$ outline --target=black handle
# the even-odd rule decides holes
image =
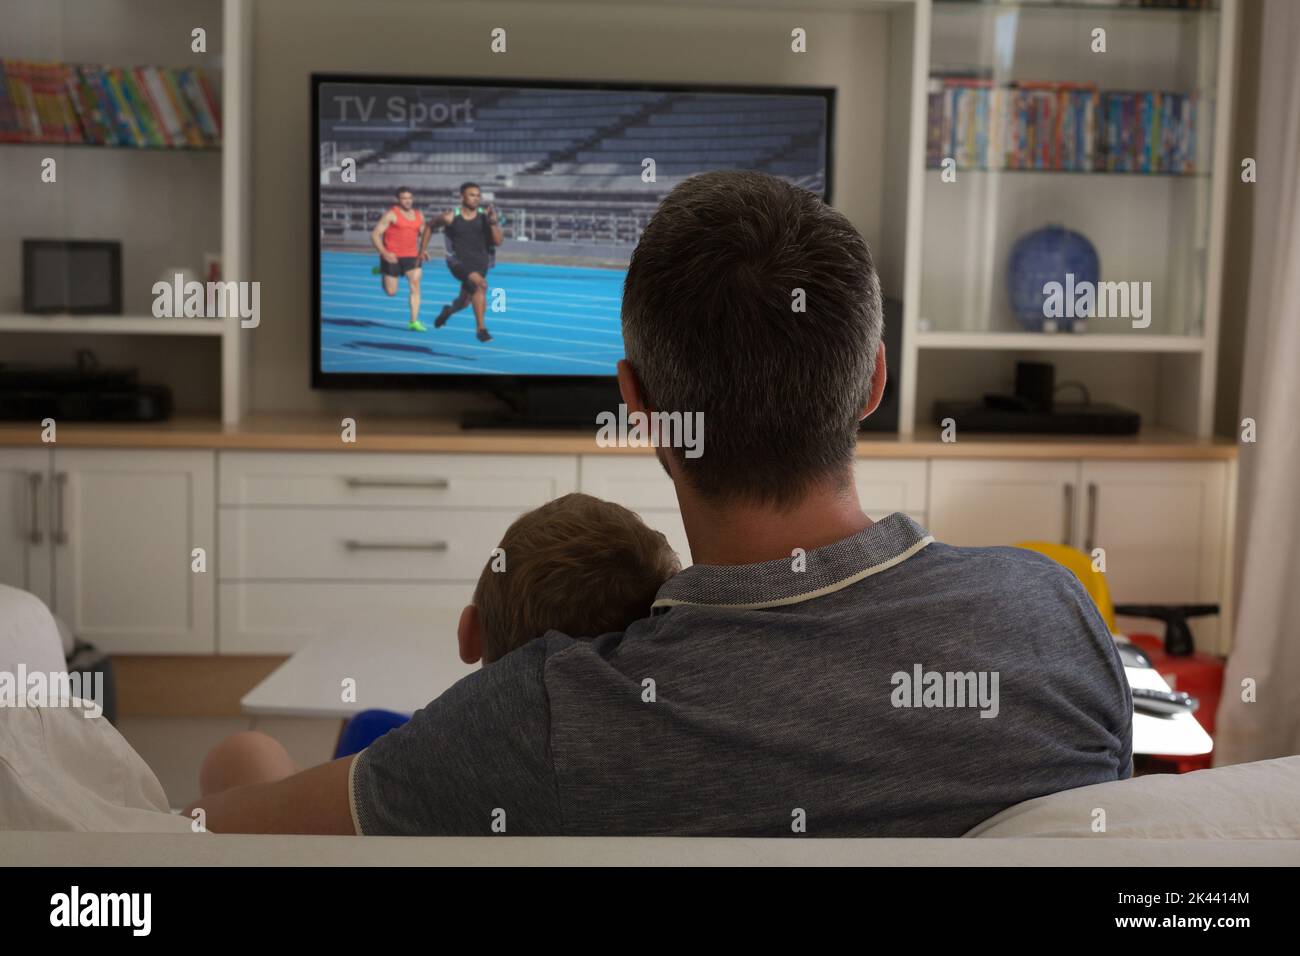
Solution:
[[[1221,613],[1218,604],[1155,605],[1137,604],[1115,604],[1114,611],[1117,615],[1150,618],[1163,621],[1165,625],[1164,645],[1166,654],[1177,657],[1193,655],[1195,648],[1187,619]]]

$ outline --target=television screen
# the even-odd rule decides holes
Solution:
[[[785,178],[828,199],[833,90],[816,88],[737,88],[313,76],[313,107],[318,168],[314,189],[317,223],[315,256],[314,384],[348,387],[549,377],[577,379],[611,377],[622,350],[620,303],[623,279],[632,251],[658,203],[674,185],[694,174],[717,169],[755,169]]]

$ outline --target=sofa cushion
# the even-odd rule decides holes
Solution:
[[[53,616],[43,602],[33,594],[0,583],[0,671],[15,673],[21,663],[27,671],[62,672],[67,668],[59,629]]]
[[[0,830],[31,830],[119,832],[190,832],[190,819],[170,813],[163,789],[150,768],[104,717],[84,717],[85,710],[72,707],[0,707]]]
[[[966,837],[1054,837],[1103,836],[1155,839],[1300,839],[1300,755],[1176,775],[1154,774],[1064,791],[1016,804],[973,828]],[[1105,829],[1094,831],[1094,821],[1103,819]]]

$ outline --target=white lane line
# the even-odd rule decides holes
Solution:
[[[621,331],[609,328],[593,328],[574,325],[574,321],[586,319],[599,322],[607,326],[621,324],[621,317],[616,315],[603,317],[584,313],[558,312],[527,307],[521,310],[524,314],[540,316],[545,315],[555,316],[565,320],[567,325],[571,325],[574,331],[621,335]],[[409,313],[409,300],[403,297],[375,301],[373,296],[363,293],[332,291],[324,291],[322,305],[326,299],[334,300],[344,298],[369,300],[368,309],[404,313]],[[491,315],[505,315],[506,313],[492,312]],[[554,325],[554,323],[532,323],[543,325]],[[441,297],[431,296],[426,298],[435,300]],[[431,310],[435,302],[430,301],[429,306]]]
[[[612,363],[595,361],[581,358],[571,359],[565,354],[527,352],[503,348],[493,345],[487,349],[490,353],[512,355],[546,359],[558,362],[576,362],[610,370],[609,374],[613,375]],[[364,334],[370,337],[395,342],[411,343],[411,339],[406,336],[386,336],[372,330],[365,330]],[[528,338],[543,341],[556,341],[552,339],[542,337],[512,334],[513,338]]]
[[[622,296],[596,295],[558,291],[544,293],[551,298],[566,298],[617,303],[621,303]],[[366,278],[328,277],[322,274],[321,285],[346,285],[367,284]],[[427,287],[426,282],[450,289],[459,289],[460,283],[445,277],[433,278],[427,275],[422,275],[422,288]],[[489,274],[489,288],[510,288],[510,282],[492,281],[493,276]],[[506,276],[512,282],[527,282],[527,277]],[[530,290],[541,294],[542,290]]]
[[[466,371],[490,374],[515,374],[498,370],[478,367],[467,367],[462,369],[444,360],[432,358],[426,359],[421,359],[398,355],[388,356],[382,357],[387,361],[407,362],[422,365],[442,365]],[[322,352],[342,353],[355,358],[359,355],[356,350],[335,348],[322,346]],[[375,354],[374,358],[381,358],[379,354]],[[323,371],[330,371],[327,366]]]
[[[513,338],[590,347],[595,343],[589,341],[566,339],[549,336],[530,335],[526,333],[511,332]],[[516,325],[535,326],[545,328],[554,327],[544,323],[529,322],[524,320],[502,318],[499,315],[486,320],[494,325]],[[354,330],[356,335],[372,334],[372,329],[361,327]],[[335,331],[322,322],[322,332]],[[551,353],[553,357],[562,358],[566,356]],[[451,331],[455,333],[460,332],[459,328]],[[381,329],[387,329],[389,326],[381,326]],[[436,335],[438,330],[433,330]],[[344,334],[341,330],[338,334]]]

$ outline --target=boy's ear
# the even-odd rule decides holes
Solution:
[[[479,615],[476,605],[470,604],[463,609],[459,621],[457,631],[460,659],[467,664],[475,664],[480,662],[482,658],[482,635]]]

